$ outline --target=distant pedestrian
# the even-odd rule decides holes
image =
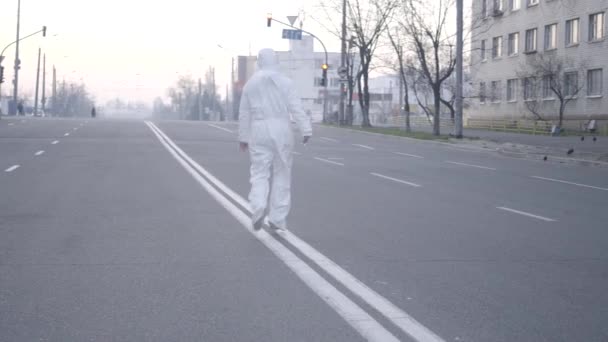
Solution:
[[[240,103],[239,120],[239,140],[241,152],[249,150],[251,163],[250,172],[251,189],[249,199],[252,212],[251,220],[254,230],[260,230],[267,210],[270,227],[274,229],[286,229],[286,218],[290,210],[292,153],[294,146],[290,115],[293,117],[303,137],[302,142],[307,143],[312,133],[310,118],[304,112],[292,81],[279,72],[277,56],[272,49],[264,49],[259,52],[257,64],[258,69],[245,86]]]
[[[23,102],[19,102],[18,106],[17,107],[19,115],[23,116],[24,114],[24,109]]]
[[[91,117],[94,118],[96,117],[96,111],[95,107],[92,107],[91,113]]]

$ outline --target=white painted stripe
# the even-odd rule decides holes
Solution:
[[[315,159],[326,163],[337,165],[340,166],[344,166],[344,164],[343,163],[335,162],[331,160],[321,158],[317,157],[313,158]]]
[[[268,248],[296,274],[299,278],[367,340],[372,341],[395,341],[399,340],[375,320],[366,312],[317,273],[305,262],[265,231],[254,232],[248,215],[238,208],[218,191],[190,165],[172,148],[168,137],[163,138],[163,133],[152,123],[146,122],[162,144],[173,156],[211,196],[227,210],[248,231]]]
[[[73,129],[74,131],[78,130],[78,127],[74,127]]]
[[[225,131],[229,133],[235,133],[231,130],[227,129],[223,127],[208,123],[207,124],[207,125],[221,130]]]
[[[543,177],[537,176],[530,176],[533,178],[539,179],[556,182],[573,185],[600,190],[608,191],[608,188],[605,188],[594,186],[578,183],[561,180]]]
[[[405,153],[399,152],[392,152],[395,154],[405,156],[411,157],[424,159],[424,157],[412,154]]]
[[[286,230],[284,237],[290,244],[301,247],[300,252],[315,263],[326,272],[352,292],[390,320],[407,334],[413,337],[418,341],[441,342],[442,339],[392,303],[373,290],[369,288],[341,267],[293,234]],[[251,210],[248,202],[193,160],[159,129],[157,128],[159,134],[164,137],[165,141],[185,160],[191,164],[197,171],[221,190],[225,194],[251,214]],[[156,127],[150,122],[151,126],[149,127]]]
[[[376,173],[370,173],[371,175],[389,180],[404,184],[409,185],[415,187],[421,187],[421,185],[415,183],[409,182],[399,179],[391,177]]]
[[[525,216],[534,218],[548,222],[555,222],[556,220],[549,218],[529,213],[505,207],[497,207],[497,209],[498,209],[514,213]]]
[[[5,172],[12,172],[21,166],[19,165],[14,165],[10,167],[5,170]]]
[[[71,134],[69,133],[65,133],[64,136],[69,136]]]
[[[483,169],[496,171],[498,169],[494,168],[488,167],[471,164],[464,163],[452,161],[446,161],[446,163],[448,163],[463,166],[478,168]]]
[[[36,151],[35,156],[39,156],[45,153],[45,151],[43,150],[41,150],[37,152]]]
[[[335,143],[339,142],[338,140],[331,138],[325,137],[321,137],[318,139],[327,141],[332,142],[337,142]]]
[[[60,141],[56,140],[51,143],[54,145],[60,143],[58,142]]]
[[[302,155],[302,153],[294,151],[292,153],[295,155]]]
[[[359,144],[351,144],[354,146],[359,147],[370,150],[375,150],[375,148],[365,145]]]
[[[9,123],[8,126],[14,126],[14,123]]]
[[[330,160],[343,160],[346,158],[338,157],[331,157],[326,159]]]

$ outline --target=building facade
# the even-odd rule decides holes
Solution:
[[[471,118],[497,118],[518,120],[522,118],[535,119],[540,115],[543,119],[555,121],[559,114],[559,98],[551,88],[555,88],[569,99],[564,115],[564,126],[580,125],[583,120],[608,120],[608,28],[607,24],[608,0],[473,0],[472,16],[471,69],[473,94],[467,116]],[[558,70],[560,75],[554,77],[549,74],[552,69]],[[532,69],[536,70],[536,77],[527,77]],[[557,69],[547,61],[561,66]],[[539,71],[539,64],[545,69]]]

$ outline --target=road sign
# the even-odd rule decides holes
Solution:
[[[292,26],[293,26],[298,17],[299,16],[287,16],[288,20]]]
[[[348,71],[346,67],[342,66],[338,68],[338,72],[339,76],[343,79],[347,78],[348,74]]]
[[[283,29],[282,34],[282,38],[284,39],[297,40],[301,40],[302,38],[302,31],[300,30]]]

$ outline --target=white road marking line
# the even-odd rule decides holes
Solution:
[[[471,164],[464,163],[451,161],[444,161],[447,163],[463,166],[465,166],[477,168],[483,169],[496,171],[498,169],[494,168],[488,167]]]
[[[146,122],[162,144],[173,156],[209,194],[229,212],[248,231],[268,248],[282,261],[312,290],[331,307],[349,324],[365,338],[370,341],[395,341],[399,340],[359,306],[347,297],[316,272],[304,261],[264,230],[253,232],[249,216],[211,185],[209,181],[195,171],[203,168],[197,164],[198,168],[188,164],[185,154],[161,131],[152,123]],[[211,183],[215,178],[210,178]]]
[[[9,172],[9,173],[14,171],[15,170],[21,166],[19,165],[14,165],[10,167],[5,170],[5,172]]]
[[[227,129],[223,127],[208,123],[206,124],[211,127],[212,127],[225,131],[229,133],[235,133],[231,130]]]
[[[59,142],[60,141],[56,140],[51,143],[54,145],[55,145],[59,143]]]
[[[69,136],[71,134],[69,133],[65,133],[64,136]]]
[[[74,127],[73,129],[74,131],[78,130],[78,127]]]
[[[605,188],[594,186],[578,183],[561,180],[543,177],[537,176],[531,176],[531,178],[541,179],[544,180],[556,182],[573,185],[600,190],[608,191],[608,188]]]
[[[41,150],[37,152],[36,151],[35,156],[39,156],[45,153],[45,151],[43,150]]]
[[[330,160],[343,160],[346,158],[340,157],[331,157],[326,159]]]
[[[294,151],[292,153],[295,155],[302,155],[302,153]]]
[[[370,150],[375,150],[375,148],[365,145],[359,144],[351,144],[354,146],[359,147]]]
[[[376,173],[373,173],[372,171],[371,175],[389,180],[404,184],[415,187],[421,187],[421,185],[414,183],[391,177]]]
[[[338,140],[331,138],[325,137],[321,137],[318,139],[327,141],[332,142],[337,142],[335,143],[339,142]]]
[[[14,123],[9,123],[8,126],[14,126]]]
[[[412,154],[405,153],[399,152],[392,152],[395,154],[405,156],[417,158],[424,159],[424,157]]]
[[[315,159],[326,163],[337,165],[340,166],[344,166],[344,164],[343,163],[335,162],[331,160],[326,159],[317,157],[313,158]]]
[[[534,218],[548,222],[555,222],[556,220],[549,218],[529,213],[505,207],[497,207],[497,209],[498,209],[514,213],[525,216]]]

